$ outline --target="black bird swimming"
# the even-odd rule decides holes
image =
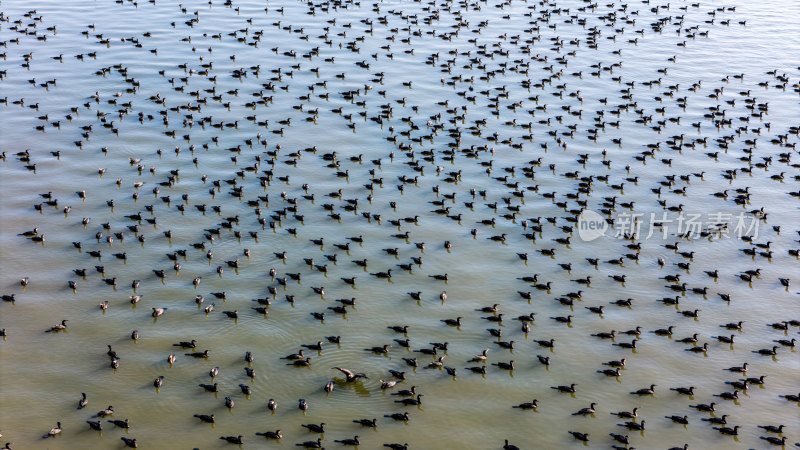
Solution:
[[[322,442],[321,438],[319,438],[315,441],[304,441],[306,442],[296,444],[296,446],[302,447],[304,448],[317,449],[322,448]]]
[[[587,442],[589,441],[589,435],[588,433],[584,433],[573,431],[569,431],[569,435],[570,433],[575,439],[580,441]]]
[[[521,403],[517,405],[512,406],[512,408],[516,408],[525,410],[528,409],[536,409],[538,406],[538,400],[534,398],[531,402],[527,402]]]
[[[783,436],[780,438],[775,437],[771,436],[763,436],[759,438],[768,442],[773,445],[780,446],[785,446],[786,441],[787,437]]]
[[[576,392],[576,388],[574,387],[578,385],[574,383],[568,386],[564,385],[555,386],[550,388],[563,393],[568,393],[572,394]]]
[[[674,422],[679,424],[686,425],[688,424],[688,416],[681,416],[674,415],[670,416],[665,416],[665,418],[667,418]]]
[[[646,422],[647,421],[643,420],[640,422],[629,421],[624,424],[620,424],[620,426],[623,426],[631,430],[636,431],[641,431],[645,430],[645,426]]]
[[[385,415],[384,417],[390,418],[397,421],[403,421],[407,422],[409,420],[409,416],[408,412],[403,412],[405,413],[396,413]]]
[[[654,395],[655,391],[655,384],[651,384],[649,388],[642,388],[636,391],[632,392],[632,394],[643,396],[644,395]]]
[[[207,415],[205,414],[196,414],[193,416],[199,419],[203,422],[210,423],[215,423],[215,419],[214,414]]]
[[[577,412],[573,413],[573,415],[590,415],[595,413],[596,412],[595,408],[597,404],[598,403],[592,402],[589,407],[582,408],[582,409]]]
[[[255,435],[264,436],[265,438],[278,440],[283,438],[283,436],[280,429],[278,429],[274,431],[258,432]]]
[[[726,414],[727,415],[723,415],[720,417],[710,417],[701,419],[701,420],[706,421],[712,424],[720,425],[724,425],[727,424],[727,420],[725,419],[729,416]]]
[[[287,365],[291,365],[295,367],[310,367],[310,363],[311,359],[310,357],[307,357],[301,360],[295,360],[289,363],[287,363]],[[248,374],[252,379],[251,372],[253,369],[248,368],[245,368],[246,372],[249,369]]]
[[[669,389],[675,391],[680,394],[689,396],[693,396],[694,394],[694,386],[689,386],[691,387],[681,387],[671,388]]]
[[[698,411],[705,412],[713,412],[716,410],[715,407],[716,403],[713,402],[709,404],[703,404],[691,405],[689,406],[698,410]]]
[[[196,340],[192,339],[190,342],[184,341],[179,342],[181,343],[173,344],[173,346],[176,346],[184,348],[196,348]]]
[[[126,428],[130,428],[129,419],[125,418],[127,419],[122,420],[116,419],[112,420],[108,420],[109,423],[113,423],[116,427],[128,429]]]
[[[342,445],[357,446],[360,444],[359,440],[359,436],[355,436],[352,438],[350,438],[338,440],[334,440],[334,442],[341,443]]]
[[[290,354],[282,358],[288,360],[292,361],[297,360],[301,360],[305,358],[304,351],[303,349],[300,349],[298,353],[292,354]]]
[[[357,423],[363,426],[367,427],[376,428],[377,426],[377,419],[373,418],[374,419],[363,419],[353,420],[353,423]]]
[[[314,433],[324,433],[324,430],[325,422],[318,424],[306,424],[300,425],[303,427]]]
[[[242,434],[237,436],[221,436],[220,439],[232,444],[241,445],[243,444],[243,438]]]
[[[741,427],[738,425],[732,428],[726,427],[714,427],[714,429],[719,431],[722,434],[730,435],[734,436],[738,435],[738,429]]]
[[[322,349],[322,341],[319,341],[315,344],[301,344],[301,346],[306,348],[307,349],[317,351],[321,351]]]
[[[783,429],[786,425],[780,425],[776,426],[772,425],[758,425],[758,428],[760,428],[768,432],[773,433],[783,433]]]
[[[628,436],[626,435],[621,435],[613,433],[610,433],[610,436],[616,441],[622,444],[628,445],[629,443]]]
[[[190,356],[196,358],[208,358],[209,356],[209,351],[207,348],[205,351],[199,352],[185,353],[186,356]]]
[[[207,391],[210,392],[215,392],[213,393],[219,392],[218,383],[214,383],[213,385],[207,384],[199,384],[199,386],[203,388]]]
[[[403,396],[407,397],[414,396],[417,394],[416,390],[416,386],[412,386],[410,389],[406,390],[400,390],[391,394],[392,395],[399,396]]]

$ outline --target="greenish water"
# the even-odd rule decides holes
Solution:
[[[567,431],[587,432],[592,449],[616,444],[608,433],[625,434],[636,448],[771,448],[760,425],[784,424],[787,447],[800,440],[799,405],[782,397],[799,392],[800,364],[796,349],[772,341],[799,337],[796,325],[777,331],[768,324],[798,319],[798,230],[797,167],[798,85],[797,3],[703,3],[474,2],[285,3],[240,1],[231,4],[105,1],[2,2],[0,120],[0,290],[16,300],[0,303],[0,327],[9,334],[0,343],[0,438],[18,448],[123,448],[121,437],[136,438],[140,448],[226,448],[220,436],[243,435],[245,447],[291,447],[318,437],[300,425],[326,422],[323,447],[358,434],[362,449],[407,442],[410,448],[500,448],[505,438],[522,449],[581,446]],[[677,237],[678,204],[707,230],[714,222],[731,220],[729,236]],[[602,238],[585,242],[572,221],[584,207],[617,222]],[[717,398],[743,376],[723,370],[747,362],[749,377],[767,376],[764,386],[753,385],[735,402]],[[713,402],[730,427],[741,425],[736,438],[718,433],[692,405]],[[85,424],[109,404],[132,425],[127,432],[104,420],[102,434]],[[444,366],[456,368],[456,376],[424,367],[436,358],[416,351],[447,341]],[[294,368],[281,358],[321,339],[323,351],[307,351],[311,367]],[[611,413],[637,408],[646,431],[627,431]],[[635,352],[612,344],[632,341],[633,335],[600,340],[592,334],[642,328]],[[637,240],[614,239],[632,213],[641,214],[642,231]],[[390,393],[415,386],[423,394],[421,406],[401,406]],[[469,372],[472,357],[489,348],[486,376]],[[619,378],[596,373],[619,358],[628,358]],[[409,325],[410,350],[397,345],[394,325]],[[406,371],[406,381],[383,391],[379,380],[392,380],[389,370]],[[370,378],[347,384],[335,365],[366,374]],[[477,309],[496,303],[505,320],[498,325]],[[694,335],[709,351],[694,353],[676,340]],[[734,229],[742,211],[751,229],[752,245]],[[501,348],[485,329],[502,328],[502,341],[514,341],[513,351]],[[680,296],[663,277],[677,274],[688,290]],[[328,309],[351,297],[357,300],[344,316]],[[756,244],[770,248],[772,258],[742,253]],[[265,296],[272,300],[267,317],[251,309]],[[652,214],[659,220],[666,211],[665,227],[648,236]],[[46,237],[42,244],[19,234],[36,227]],[[515,317],[537,313],[526,335]],[[277,442],[254,434],[278,428],[285,437]],[[554,300],[581,290],[572,308]],[[535,276],[552,289],[540,290],[520,278]],[[534,398],[539,406],[534,412],[511,408]],[[586,417],[572,415],[594,401],[598,412]],[[735,188],[749,191],[746,205],[735,204]],[[171,344],[197,339],[197,350],[183,350]],[[119,354],[119,368],[111,369],[107,345]],[[405,411],[411,416],[407,424],[383,416]],[[58,204],[35,210],[49,191]],[[725,331],[720,324],[744,321],[742,331]],[[738,275],[758,268],[761,273],[748,284]],[[673,338],[654,335],[653,330],[675,326]],[[221,391],[210,394],[197,385],[216,381]],[[577,383],[574,396],[550,388]],[[653,397],[630,394],[656,383]],[[42,439],[59,420],[61,436]],[[213,427],[192,415],[216,414]],[[376,430],[352,421],[378,418]],[[779,345],[774,358],[753,353]],[[390,344],[387,356],[364,350]],[[90,401],[84,410],[75,409],[83,391]],[[692,398],[669,389],[693,386]],[[679,295],[678,308],[657,300]],[[671,415],[688,417],[687,427],[670,421]],[[208,360],[183,354],[208,349]],[[67,318],[66,331],[45,332]],[[514,360],[513,372],[491,365]],[[736,334],[733,346],[713,337]],[[766,221],[746,213],[764,207]],[[265,407],[271,397],[280,405],[273,414]],[[691,259],[663,246],[676,243]],[[301,397],[310,405],[305,414],[296,407]],[[441,321],[463,317],[458,329]],[[551,351],[535,341],[556,339]],[[700,309],[696,320],[677,313]],[[630,297],[630,308],[609,304]],[[370,275],[392,269],[390,280]],[[326,342],[326,336],[342,336],[340,345]],[[571,281],[592,276],[590,287]],[[551,319],[572,315],[569,326]],[[167,308],[156,320],[151,308]],[[415,370],[402,359],[417,357]],[[29,148],[29,162],[16,156]],[[624,285],[609,277],[625,274]],[[237,321],[222,313],[238,310]],[[246,398],[238,384],[252,387]],[[602,316],[586,308],[603,306]],[[623,257],[622,267],[606,262]],[[334,392],[322,389],[333,378]],[[448,274],[446,283],[430,276]]]

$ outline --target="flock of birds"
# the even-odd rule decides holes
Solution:
[[[0,324],[3,347],[11,347],[27,324],[14,318],[16,304],[34,301],[37,283],[71,303],[88,297],[97,313],[143,305],[154,323],[178,314],[197,322],[195,337],[177,336],[154,358],[167,365],[151,384],[158,393],[184,381],[169,376],[174,364],[215,363],[214,337],[206,336],[204,317],[230,321],[270,337],[252,317],[280,321],[291,311],[305,311],[296,328],[339,331],[314,342],[298,342],[296,351],[256,369],[257,347],[242,349],[239,363],[212,367],[193,392],[223,395],[226,410],[263,392],[256,381],[263,371],[307,370],[324,380],[295,405],[304,415],[321,391],[330,402],[356,388],[388,393],[392,410],[383,417],[353,417],[351,429],[328,429],[325,422],[218,437],[236,446],[289,437],[305,448],[363,445],[364,430],[424,417],[423,406],[438,396],[426,374],[435,373],[454,381],[477,376],[503,383],[500,373],[535,374],[566,398],[586,399],[585,405],[547,430],[593,446],[655,446],[644,437],[646,428],[701,426],[735,439],[743,430],[758,434],[762,445],[786,446],[797,436],[800,393],[772,390],[773,378],[753,373],[769,360],[797,382],[797,310],[774,310],[772,323],[745,316],[718,325],[714,313],[756,300],[756,290],[790,297],[800,246],[796,206],[786,220],[766,202],[753,204],[765,190],[780,192],[781,202],[800,198],[799,125],[771,123],[769,97],[799,94],[798,68],[731,74],[685,84],[671,81],[687,48],[748,21],[735,18],[736,6],[686,2],[434,1],[405,5],[336,0],[258,7],[227,0],[203,8],[172,4],[174,22],[126,36],[110,24],[94,23],[82,28],[83,52],[69,55],[58,45],[65,27],[36,9],[17,15],[1,11],[0,119],[20,116],[52,143],[45,148],[19,148],[4,139],[1,169],[12,178],[30,174],[41,189],[19,220],[31,226],[14,231],[14,245],[36,245],[43,251],[66,251],[74,265],[63,280],[49,281],[28,273],[12,284],[5,278],[15,270],[5,265]],[[716,392],[701,392],[694,386],[630,386],[630,410],[610,411],[590,393],[603,390],[606,377],[622,382],[644,345],[661,346],[661,338],[680,343],[688,359],[736,350],[741,365],[717,367],[712,360],[687,359],[686,365],[731,375]],[[668,240],[647,239],[639,228],[621,234],[602,254],[578,257],[580,217],[585,210],[598,211],[612,229],[622,230],[624,214],[656,211],[665,218],[652,226]],[[506,255],[497,267],[518,266],[518,273],[494,272],[492,260],[467,261],[513,290],[479,297],[494,299],[481,306],[448,288],[470,280],[449,255],[472,246],[482,255]],[[553,378],[537,369],[580,363],[558,351],[565,341],[608,342],[592,386]],[[406,315],[431,318],[450,341],[435,342],[396,315],[393,325],[370,328],[360,309],[400,301],[417,303]],[[743,234],[721,215],[697,229],[676,233],[670,224],[701,194],[703,209],[741,213],[754,228]],[[764,390],[788,423],[732,422],[726,418],[753,392]],[[165,445],[134,434],[136,425],[109,406],[83,419],[88,430],[133,429],[119,444],[132,448]],[[625,55],[654,38],[671,54],[649,80],[621,76],[635,62]],[[62,64],[96,77],[109,89],[75,90],[74,105],[50,104],[46,96],[66,88],[58,73]],[[330,348],[350,348],[348,330],[363,326],[374,331],[374,346],[355,348],[348,369],[316,362]],[[664,282],[655,316],[635,314],[654,298],[612,298],[646,276]],[[68,306],[46,332],[66,340],[86,334],[94,341],[119,342],[119,336],[96,336],[78,326]],[[45,177],[73,159],[84,168],[75,176],[85,188],[69,193]],[[726,238],[739,240],[738,253],[713,266],[698,262]],[[162,6],[161,0],[116,0],[120,20]],[[112,344],[99,357],[114,373],[124,370],[129,343]],[[486,349],[465,361],[451,357],[466,333],[480,337]],[[605,436],[587,432],[578,418],[610,415],[620,421]],[[529,420],[515,414],[553,407],[540,399],[506,406],[512,423]],[[261,280],[259,298],[243,301],[236,278],[249,274]],[[128,155],[118,150],[121,141],[139,128],[151,139]],[[676,411],[665,417],[647,416],[642,400],[657,397]],[[332,146],[325,126],[348,132],[365,144]],[[141,323],[117,326],[132,344],[149,338]],[[213,12],[241,25],[215,33],[205,17]],[[242,370],[243,381],[236,387],[217,381],[221,372]],[[59,236],[66,218],[84,237],[71,243]],[[181,290],[185,298],[152,302],[165,287]],[[523,15],[527,28],[499,32],[504,22]],[[56,417],[47,439],[73,433]],[[218,424],[214,412],[187,412],[200,423]],[[702,153],[708,164],[686,168],[681,159]],[[595,326],[589,337],[569,330],[578,321]],[[599,79],[619,87],[597,95],[591,85]],[[609,327],[601,320],[618,310],[630,312]],[[295,25],[286,18],[294,9],[312,18]],[[379,371],[360,368],[378,356],[386,357]],[[281,400],[276,392],[264,409],[274,415]],[[694,332],[698,323],[712,323],[719,333]],[[503,449],[537,446],[507,438]],[[381,443],[394,450],[411,448],[404,440]],[[7,438],[31,432],[5,425]],[[746,341],[745,330],[759,330],[759,342]],[[79,415],[88,409],[90,395],[78,399]],[[382,292],[388,295],[359,297],[359,289]],[[3,403],[0,418],[9,418],[12,405]],[[154,61],[140,68],[130,55]],[[330,325],[334,317],[347,317],[350,324]],[[99,160],[108,167],[87,170]],[[206,283],[222,290],[205,293]]]

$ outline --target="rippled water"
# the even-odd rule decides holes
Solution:
[[[245,446],[289,446],[318,437],[299,425],[326,422],[323,446],[359,434],[362,449],[407,442],[410,448],[499,448],[505,439],[522,448],[554,448],[581,445],[567,431],[589,433],[589,447],[610,447],[610,432],[629,436],[632,447],[759,448],[770,447],[758,425],[786,424],[787,446],[800,440],[798,405],[782,397],[800,386],[798,350],[772,341],[797,337],[797,326],[777,331],[768,324],[798,319],[798,222],[797,190],[798,62],[797,2],[593,3],[564,0],[557,2],[400,2],[316,4],[238,1],[234,3],[2,2],[0,144],[6,157],[0,164],[0,254],[2,294],[15,298],[0,305],[0,327],[9,335],[0,342],[0,434],[16,448],[123,447],[120,437],[136,438],[140,448],[227,447],[218,437],[243,434]],[[584,207],[614,221],[604,237],[588,241],[568,229]],[[458,372],[424,368],[434,358],[397,346],[393,325],[407,325],[413,351],[447,341],[444,363]],[[748,361],[748,376],[767,375],[764,386],[752,386],[735,402],[715,398],[741,376],[722,370]],[[715,222],[730,222],[730,235],[679,237],[677,205],[707,231]],[[741,425],[736,438],[719,434],[692,405],[716,401],[729,426]],[[311,368],[293,368],[280,358],[328,336],[341,336],[341,345],[324,343],[322,352],[310,351]],[[84,423],[109,404],[132,424],[127,433],[106,422],[100,434]],[[467,371],[469,359],[487,347],[489,364],[514,360],[515,371],[488,366],[485,378]],[[643,328],[635,352],[611,344],[632,341],[633,335],[600,340],[592,333]],[[421,406],[401,407],[390,393],[414,385],[424,395]],[[611,412],[636,408],[646,431],[627,431]],[[195,338],[211,358],[193,360],[171,344]],[[638,239],[616,239],[631,214],[641,214]],[[499,326],[474,310],[497,303],[505,319]],[[406,382],[382,391],[389,369],[406,371]],[[623,357],[627,366],[616,379],[596,372]],[[695,334],[709,351],[694,353],[676,340]],[[365,373],[369,379],[347,384],[334,365]],[[219,367],[219,394],[203,392],[212,367]],[[498,347],[485,329],[500,328],[514,352]],[[357,304],[343,316],[326,309],[355,296]],[[751,229],[752,246],[735,229],[740,212]],[[663,276],[679,274],[686,293],[670,291]],[[272,298],[267,318],[253,310],[254,298]],[[527,335],[514,318],[534,312],[536,319]],[[277,428],[285,435],[277,444],[254,434]],[[772,258],[742,253],[756,244],[770,248]],[[540,290],[520,278],[536,275],[552,289]],[[363,428],[352,420],[378,417],[378,430]],[[553,300],[583,290],[572,308]],[[36,227],[46,239],[42,244],[19,234]],[[583,418],[572,414],[596,401],[598,413]],[[411,415],[407,424],[382,417],[403,410]],[[119,354],[119,369],[110,369],[107,344]],[[557,393],[551,386],[578,384],[575,395]],[[59,420],[64,428],[60,437],[41,439]],[[246,351],[254,355],[252,380],[244,372]],[[540,404],[535,412],[511,408],[534,399]],[[193,414],[216,414],[214,427],[198,421]],[[185,248],[178,272],[167,256]],[[728,332],[719,325],[744,320],[742,331]],[[751,194],[744,206],[735,204],[736,188]],[[652,331],[674,325],[674,338],[656,336]],[[748,284],[738,275],[757,268],[761,274]],[[58,204],[35,210],[49,191]],[[654,397],[630,394],[656,383]],[[363,349],[390,344],[386,357]],[[774,358],[753,353],[779,344]],[[82,391],[89,397],[87,409],[75,410]],[[656,301],[679,294],[678,308]],[[695,386],[693,398],[669,389]],[[685,428],[664,416],[689,416]],[[67,331],[44,332],[67,318]],[[735,333],[733,346],[712,338]],[[677,242],[689,259],[663,246]],[[271,397],[280,405],[273,415],[265,406]],[[296,408],[300,397],[311,405],[305,414]],[[414,357],[420,362],[415,371],[401,359]],[[329,395],[322,387],[333,378],[338,384]],[[553,351],[534,342],[554,338]],[[239,383],[253,387],[248,399],[240,392]],[[592,276],[590,288],[571,281]],[[461,328],[441,323],[461,316]],[[696,320],[677,313],[700,309]],[[165,376],[159,391],[151,385],[156,376]],[[631,308],[608,303],[631,298]],[[651,213],[666,226],[652,229]],[[573,315],[569,326],[551,319]],[[541,365],[536,355],[550,356],[550,366]],[[392,269],[389,281],[372,275]],[[150,308],[168,308],[155,320]],[[237,309],[237,321],[221,313]],[[432,212],[447,206],[451,217]],[[747,212],[763,207],[767,217]],[[778,278],[794,278],[786,289]],[[596,49],[588,44],[594,26]],[[718,280],[703,273],[719,269]],[[430,277],[447,273],[447,283]],[[603,306],[602,316],[586,309]],[[311,312],[326,312],[322,323]],[[477,224],[495,217],[495,226]]]

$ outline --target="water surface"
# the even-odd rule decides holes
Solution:
[[[359,434],[362,449],[407,442],[410,448],[499,448],[505,438],[522,449],[581,446],[567,431],[589,433],[591,448],[612,445],[609,433],[626,434],[638,448],[764,448],[762,424],[786,424],[787,445],[800,439],[797,405],[781,396],[798,393],[800,363],[795,350],[772,341],[797,337],[796,325],[783,332],[767,325],[797,318],[797,223],[797,154],[797,2],[601,3],[563,2],[396,2],[323,4],[259,2],[207,3],[76,1],[72,2],[3,2],[0,143],[6,156],[0,167],[2,293],[17,300],[0,304],[0,326],[9,334],[0,344],[0,433],[18,448],[119,448],[122,436],[136,438],[142,448],[228,447],[219,437],[242,434],[246,446],[286,447],[318,437],[299,425],[326,422],[325,447]],[[707,229],[721,218],[732,220],[730,236],[678,237],[677,214],[664,208],[680,205]],[[583,207],[616,221],[606,237],[584,242],[571,221]],[[736,403],[718,399],[740,376],[722,370],[748,361],[748,376],[767,375],[764,386],[751,386]],[[290,367],[280,358],[328,336],[341,336],[341,345],[324,343],[307,368]],[[691,405],[714,402],[740,436],[721,435]],[[84,423],[109,404],[132,425],[127,433],[106,422],[101,435]],[[425,366],[434,358],[412,351],[447,341],[445,365],[458,369],[456,378]],[[603,341],[592,333],[643,328],[635,352],[611,344],[632,341],[631,335]],[[420,407],[400,407],[390,393],[415,385],[424,396]],[[614,239],[631,213],[641,214],[642,228],[637,240]],[[644,432],[627,431],[611,412],[637,408]],[[212,357],[193,360],[171,344],[195,338]],[[468,359],[490,348],[486,377],[468,372]],[[408,379],[391,390],[379,389],[389,369],[405,371]],[[619,378],[598,374],[606,361],[628,358]],[[496,303],[505,320],[498,326],[474,310]],[[675,340],[693,335],[710,347],[697,355]],[[409,325],[410,350],[398,346],[392,325]],[[369,379],[347,384],[334,365],[366,373]],[[210,368],[219,366],[219,394],[203,392]],[[501,327],[514,352],[499,347],[485,329]],[[678,273],[688,292],[674,293],[662,277]],[[759,229],[738,234],[733,220],[741,213]],[[327,309],[352,296],[357,304],[344,316]],[[647,239],[652,217],[666,213],[666,227]],[[533,312],[537,318],[526,336],[515,317]],[[772,258],[742,253],[754,244],[769,245]],[[273,299],[267,318],[251,308],[264,296]],[[535,274],[552,289],[540,291],[520,278]],[[254,434],[277,428],[286,436],[277,443]],[[43,244],[18,235],[35,227],[46,237]],[[254,355],[255,378],[245,376],[246,351]],[[120,355],[118,370],[109,368],[108,344]],[[553,300],[581,290],[572,308]],[[592,402],[599,404],[595,416],[572,416]],[[407,424],[382,417],[403,410],[411,415]],[[579,387],[573,397],[550,388],[573,383]],[[64,428],[60,437],[41,439],[59,420]],[[351,421],[378,417],[377,432]],[[719,325],[744,320],[743,330],[728,333]],[[734,203],[736,188],[751,194],[745,206]],[[34,210],[49,191],[59,204]],[[735,333],[735,345],[722,344],[711,336]],[[179,273],[167,256],[183,248]],[[654,397],[629,394],[656,383]],[[511,408],[536,398],[536,412]],[[760,276],[744,283],[738,275],[759,268]],[[674,324],[674,339],[651,333]],[[692,399],[668,388],[695,386]],[[775,358],[752,353],[779,344]],[[87,409],[75,410],[81,391],[90,398]],[[192,415],[216,414],[213,428]],[[363,349],[390,344],[386,357]],[[67,332],[44,332],[67,318]],[[579,193],[581,177],[591,177],[591,190]],[[512,373],[490,365],[515,360]],[[686,428],[664,416],[689,416]],[[678,308],[656,300],[679,295]],[[689,259],[663,246],[677,242]],[[556,339],[552,352],[534,341]],[[253,387],[249,399],[240,393],[240,382]],[[273,415],[265,407],[271,397],[280,405]],[[393,269],[390,281],[369,275]],[[413,257],[422,257],[422,265],[403,270]],[[151,381],[162,374],[165,384],[157,392]],[[301,397],[311,405],[305,414],[296,408]],[[538,217],[543,230],[526,239]],[[332,378],[338,383],[329,395],[322,388]],[[592,276],[590,288],[570,281]],[[630,297],[631,308],[608,304]],[[461,316],[459,329],[441,322]],[[700,309],[697,320],[677,311]],[[150,315],[153,308],[168,308],[157,320]],[[461,220],[432,212],[444,207]],[[570,326],[550,319],[573,315]],[[549,367],[539,363],[537,354],[552,358]],[[766,219],[746,213],[764,207]],[[242,188],[241,199],[230,195],[233,185]],[[401,358],[418,358],[416,371]],[[221,313],[237,309],[238,321]],[[29,162],[14,156],[29,149]],[[778,278],[795,278],[787,289]],[[429,277],[448,273],[447,283]],[[494,227],[476,223],[495,217]],[[586,309],[603,305],[602,316]],[[587,45],[594,28],[596,49]],[[711,195],[728,189],[727,200]],[[622,267],[605,262],[623,257]],[[718,280],[703,272],[719,269]],[[624,285],[609,277],[625,274]],[[322,323],[310,313],[326,312]],[[367,270],[351,262],[366,259]],[[228,411],[224,396],[237,403]]]

